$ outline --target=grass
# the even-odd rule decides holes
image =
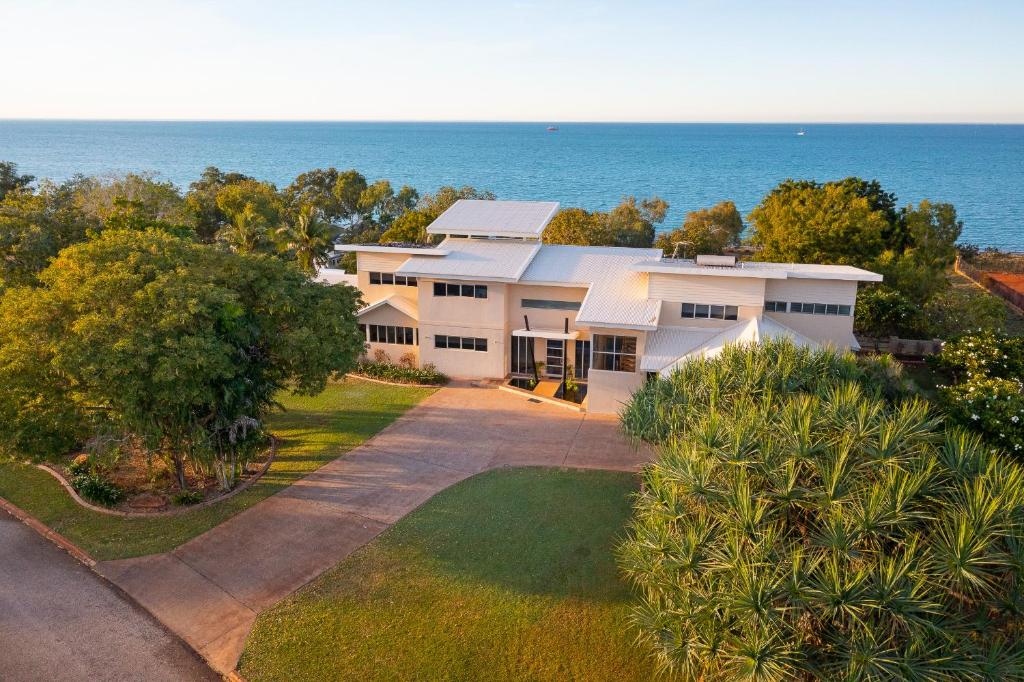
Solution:
[[[1017,335],[1024,335],[1024,316],[1011,305],[1000,297],[996,297],[1005,305],[1007,313],[1005,331],[1010,334]],[[996,296],[968,278],[952,271],[948,273],[949,279],[954,288],[965,288],[983,292],[988,295]]]
[[[444,491],[336,567],[259,617],[241,658],[240,671],[248,680],[379,679],[598,680],[649,680],[656,676],[652,666],[634,646],[625,621],[630,596],[616,569],[612,550],[630,514],[630,495],[637,487],[637,477],[623,473],[525,468],[498,470],[476,476]]]
[[[281,440],[277,455],[268,472],[252,487],[219,504],[174,516],[145,519],[127,519],[92,512],[77,505],[50,475],[28,464],[0,462],[0,496],[27,511],[77,544],[99,560],[117,559],[167,551],[202,533],[278,491],[366,440],[431,393],[433,389],[389,386],[354,380],[331,383],[325,391],[314,397],[286,396],[281,400],[287,411],[274,414],[269,420],[270,428]]]

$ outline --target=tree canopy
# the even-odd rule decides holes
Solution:
[[[708,208],[687,212],[683,225],[670,232],[659,235],[654,245],[662,249],[666,256],[691,257],[700,254],[721,254],[727,247],[739,245],[744,226],[741,216],[734,203],[727,200]]]
[[[226,463],[235,453],[239,426],[260,421],[280,389],[316,394],[333,373],[349,370],[364,345],[354,322],[359,293],[350,287],[317,285],[296,269],[271,256],[232,253],[156,230],[138,231],[108,230],[97,238],[68,247],[39,275],[40,287],[10,289],[0,300],[0,405],[4,425],[0,430],[4,446],[24,452],[79,441],[86,425],[100,421],[140,436],[154,451],[170,458],[183,483],[182,466],[188,456],[212,463],[230,484]]]
[[[611,212],[589,211],[578,208],[567,208],[559,211],[545,229],[542,238],[545,243],[646,248],[653,246],[655,235],[655,224],[663,222],[669,206],[667,202],[657,197],[642,199],[627,195]]]

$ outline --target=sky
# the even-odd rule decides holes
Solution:
[[[476,2],[313,1],[69,0],[0,0],[0,41],[7,64],[0,72],[0,118],[307,120],[626,121],[877,122],[1024,122],[1024,0],[967,2],[900,0],[847,2],[767,0]]]

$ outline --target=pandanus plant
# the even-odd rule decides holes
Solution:
[[[687,679],[787,680],[792,679],[1024,679],[1024,647],[1021,642],[1024,560],[1024,468],[960,431],[943,429],[941,419],[920,399],[886,400],[887,388],[867,375],[854,359],[827,352],[802,351],[786,344],[731,348],[717,359],[695,362],[675,377],[643,387],[625,411],[625,428],[636,437],[656,437],[661,457],[646,468],[627,535],[618,552],[620,567],[637,591],[631,618],[639,639],[665,669]]]

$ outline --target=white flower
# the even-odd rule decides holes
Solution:
[[[971,414],[971,419],[976,421],[980,419],[979,415],[975,414]]]
[[[1011,418],[1011,420],[1014,424],[1015,423],[1019,422],[1019,418],[1017,415],[1013,415]]]

